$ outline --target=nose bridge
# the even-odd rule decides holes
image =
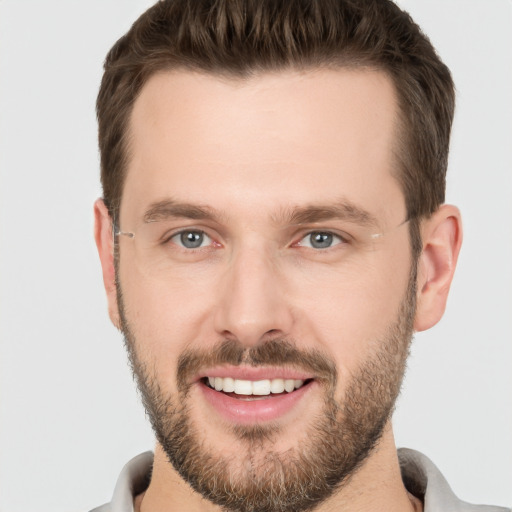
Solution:
[[[222,296],[217,304],[216,328],[223,336],[234,337],[243,344],[248,346],[260,344],[270,332],[274,336],[284,335],[288,333],[292,322],[291,312],[285,298],[284,282],[279,267],[276,255],[267,247],[263,247],[264,244],[253,244],[237,248],[232,255],[229,267],[223,277],[222,290]]]

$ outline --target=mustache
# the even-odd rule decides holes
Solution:
[[[317,350],[311,349],[299,349],[291,341],[283,339],[273,339],[255,347],[248,347],[233,339],[226,339],[208,350],[194,349],[189,349],[182,353],[178,360],[177,375],[177,380],[180,391],[186,392],[190,386],[191,379],[203,368],[224,365],[238,366],[243,364],[254,367],[263,366],[270,366],[291,367],[305,371],[314,375],[316,379],[328,382],[333,388],[336,384],[338,372],[335,363],[324,354]]]

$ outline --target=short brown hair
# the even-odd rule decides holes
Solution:
[[[396,151],[399,163],[397,177],[403,189],[409,218],[416,219],[430,215],[444,202],[446,173],[450,133],[455,101],[454,87],[449,70],[441,61],[428,39],[407,13],[388,0],[161,0],[145,12],[117,42],[106,57],[103,77],[97,101],[101,163],[101,177],[105,201],[111,216],[115,217],[120,204],[129,151],[127,132],[132,107],[146,81],[158,71],[180,68],[233,77],[247,77],[262,71],[289,68],[349,67],[370,67],[382,70],[390,76],[396,86],[400,111],[400,133]]]

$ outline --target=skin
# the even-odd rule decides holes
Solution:
[[[262,74],[244,81],[182,71],[164,72],[151,77],[135,103],[130,124],[131,139],[129,164],[120,209],[121,230],[139,233],[144,213],[155,202],[168,199],[209,208],[216,213],[214,220],[177,219],[174,227],[206,229],[214,243],[193,261],[173,247],[174,269],[166,280],[143,264],[134,239],[120,237],[119,275],[126,313],[138,345],[137,356],[153,369],[163,392],[177,393],[176,372],[178,356],[188,347],[212,347],[222,339],[235,339],[249,348],[276,336],[291,337],[301,349],[316,349],[330,357],[339,370],[336,398],[342,401],[349,377],[376,349],[375,344],[394,320],[407,287],[412,261],[407,227],[399,227],[406,217],[404,196],[396,178],[393,151],[397,127],[397,104],[393,85],[383,72],[364,70],[313,70]],[[460,215],[456,207],[444,205],[421,225],[423,251],[418,262],[417,303],[414,328],[418,331],[432,327],[443,314],[462,238]],[[390,421],[376,449],[342,489],[316,510],[417,510],[421,504],[409,496],[401,479]],[[331,206],[346,200],[376,218],[377,226],[354,226],[356,234],[386,233],[357,258],[348,256],[343,243],[322,254],[304,245],[305,231],[289,225],[281,212],[312,205]],[[173,469],[157,443],[151,485],[136,505],[143,511],[211,511],[219,509],[196,494]],[[209,409],[200,393],[193,389],[190,395],[191,418],[210,448],[233,457],[243,448],[225,428],[225,421]],[[114,272],[111,222],[102,200],[95,202],[96,236],[112,323],[120,327]],[[321,390],[318,386],[278,421],[281,430],[272,447],[282,452],[295,447],[302,431],[321,408]],[[329,219],[313,224],[314,229],[336,230],[340,219]]]

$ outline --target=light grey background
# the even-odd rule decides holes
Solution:
[[[92,201],[100,195],[94,106],[104,54],[150,2],[146,0],[0,0],[0,277],[1,281],[0,416],[0,512],[70,512],[87,510],[109,500],[121,466],[134,455],[153,446],[152,436],[134,390],[119,334],[109,323],[99,267],[92,236]],[[429,35],[445,62],[451,67],[459,91],[448,182],[448,201],[461,206],[465,227],[465,240],[445,319],[431,331],[417,336],[395,422],[398,444],[422,450],[436,462],[460,497],[470,501],[512,505],[512,227],[512,3],[507,0],[405,0],[401,2]]]

